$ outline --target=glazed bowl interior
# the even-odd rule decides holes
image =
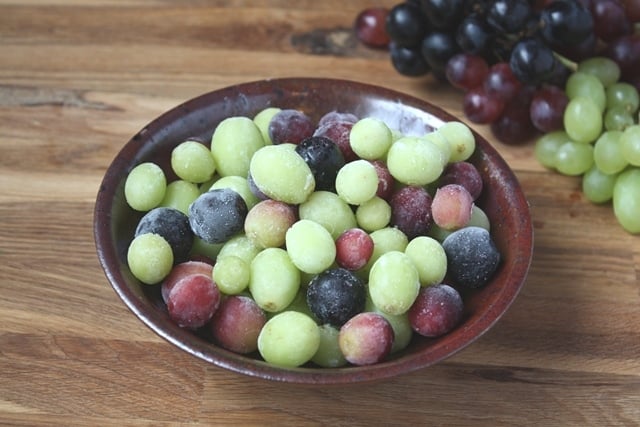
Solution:
[[[170,320],[160,294],[158,286],[143,285],[133,277],[127,266],[126,253],[137,223],[142,215],[129,208],[124,197],[124,183],[129,170],[143,162],[155,162],[168,172],[171,151],[179,143],[189,138],[209,140],[217,124],[229,116],[253,116],[266,107],[292,108],[301,110],[316,120],[329,111],[351,112],[360,117],[375,117],[384,120],[389,126],[407,134],[422,134],[448,121],[459,120],[438,107],[414,97],[383,88],[350,81],[328,79],[291,78],[251,82],[211,92],[188,101],[167,112],[151,122],[126,143],[107,170],[97,196],[94,215],[94,232],[98,257],[109,281],[119,297],[138,318],[159,335],[177,347],[209,363],[238,373],[275,381],[311,384],[339,384],[383,379],[414,371],[434,364],[454,354],[474,341],[494,325],[514,301],[525,280],[532,257],[533,235],[528,204],[513,172],[490,144],[475,132],[476,150],[470,159],[479,170],[484,182],[483,193],[476,202],[490,218],[492,236],[502,256],[501,264],[489,283],[481,289],[464,293],[465,313],[463,322],[447,335],[434,339],[415,336],[408,347],[378,364],[358,367],[320,368],[309,365],[296,368],[280,368],[266,363],[257,356],[248,356],[232,353],[189,331],[181,329]]]

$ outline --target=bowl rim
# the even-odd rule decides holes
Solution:
[[[336,85],[390,100],[397,100],[436,117],[441,122],[461,120],[443,109],[427,101],[396,90],[350,80],[330,78],[287,77],[252,81],[216,89],[180,103],[152,120],[127,142],[108,166],[99,188],[94,209],[93,230],[96,249],[99,262],[111,286],[130,311],[160,337],[186,352],[215,366],[249,376],[278,382],[332,385],[381,380],[409,373],[437,363],[464,349],[483,335],[500,319],[513,303],[523,286],[531,264],[533,252],[533,229],[529,206],[516,176],[504,159],[487,140],[470,127],[478,145],[498,165],[501,172],[515,185],[511,191],[525,211],[520,214],[519,232],[523,237],[518,247],[517,262],[512,268],[512,275],[517,278],[517,283],[513,283],[498,304],[491,305],[465,332],[471,336],[453,348],[444,345],[414,354],[410,353],[373,365],[336,368],[312,368],[306,367],[284,368],[226,350],[214,344],[195,337],[187,343],[180,338],[186,332],[175,325],[169,324],[157,313],[150,310],[148,302],[126,285],[111,238],[111,203],[114,199],[116,190],[107,184],[122,180],[121,174],[133,160],[127,157],[136,151],[140,138],[161,130],[160,123],[179,120],[183,112],[192,109],[214,97],[228,96],[238,93],[260,91],[261,88]]]

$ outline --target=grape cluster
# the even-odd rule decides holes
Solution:
[[[518,144],[536,140],[535,155],[542,165],[563,174],[582,177],[582,187],[585,198],[594,203],[612,203],[616,218],[624,229],[632,233],[640,233],[640,126],[638,122],[640,75],[640,35],[634,33],[640,18],[640,2],[634,0],[415,0],[402,2],[387,11],[383,21],[380,8],[362,11],[355,23],[357,37],[367,45],[378,48],[386,33],[392,64],[399,73],[409,76],[421,76],[429,73],[464,92],[462,109],[468,121],[489,126],[495,137],[503,143]]]
[[[597,55],[614,59],[623,71],[622,80],[640,84],[640,39],[633,34],[634,24],[640,20],[640,2],[616,0],[408,0],[388,9],[384,22],[379,18],[380,8],[364,9],[356,20],[356,33],[365,44],[379,47],[382,32],[387,34],[391,61],[397,72],[409,76],[420,76],[430,73],[438,79],[464,91],[463,110],[467,118],[474,123],[490,125],[495,136],[504,143],[515,144],[530,140],[540,132],[548,132],[560,128],[562,113],[567,103],[564,88],[568,77],[575,68],[575,63]],[[377,25],[377,32],[360,28]],[[378,19],[363,19],[373,15]]]

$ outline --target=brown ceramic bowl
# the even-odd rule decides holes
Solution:
[[[191,332],[179,328],[169,319],[157,286],[144,285],[133,278],[127,266],[126,253],[140,215],[133,212],[126,203],[123,194],[124,182],[129,171],[140,162],[153,161],[167,169],[171,149],[186,138],[199,137],[208,140],[217,124],[226,117],[240,115],[251,117],[268,106],[301,109],[315,119],[332,110],[354,113],[360,117],[377,117],[406,132],[421,131],[457,119],[441,109],[422,100],[387,89],[350,81],[326,79],[293,78],[251,82],[207,93],[180,105],[157,118],[127,142],[109,167],[99,190],[95,207],[94,232],[99,260],[112,287],[131,311],[156,333],[177,347],[213,365],[239,373],[275,381],[311,384],[341,384],[383,379],[411,372],[434,364],[454,354],[474,341],[494,325],[514,301],[525,280],[532,256],[533,234],[528,204],[516,178],[506,163],[484,138],[476,133],[477,149],[470,160],[478,167],[484,180],[484,191],[477,203],[487,213],[492,225],[492,235],[502,255],[502,262],[491,281],[482,289],[465,294],[465,314],[463,322],[449,334],[437,339],[414,337],[408,348],[379,364],[361,367],[351,366],[333,369],[305,366],[291,369],[272,366],[254,356],[243,356],[225,350]]]

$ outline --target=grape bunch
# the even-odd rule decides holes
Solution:
[[[631,0],[409,0],[398,4],[388,10],[373,8],[362,11],[355,21],[356,34],[367,46],[380,47],[386,38],[392,64],[400,74],[416,77],[431,73],[436,78],[464,91],[463,110],[467,118],[474,123],[489,125],[497,138],[505,143],[515,144],[530,140],[538,133],[557,130],[561,125],[560,117],[568,101],[563,93],[566,81],[578,62],[596,56],[605,56],[615,60],[623,71],[622,80],[640,84],[640,37],[634,36],[634,24],[640,20],[640,2]]]
[[[582,187],[585,198],[594,203],[611,203],[616,217],[624,229],[632,233],[640,233],[640,126],[638,122],[638,90],[640,86],[640,36],[634,29],[640,21],[640,0],[414,0],[400,3],[390,9],[373,8],[362,11],[355,21],[356,36],[368,46],[389,48],[392,65],[400,74],[413,77],[431,74],[437,79],[463,91],[462,109],[466,118],[473,123],[489,126],[496,139],[507,144],[520,144],[536,140],[535,156],[542,165],[565,175],[582,177]]]

